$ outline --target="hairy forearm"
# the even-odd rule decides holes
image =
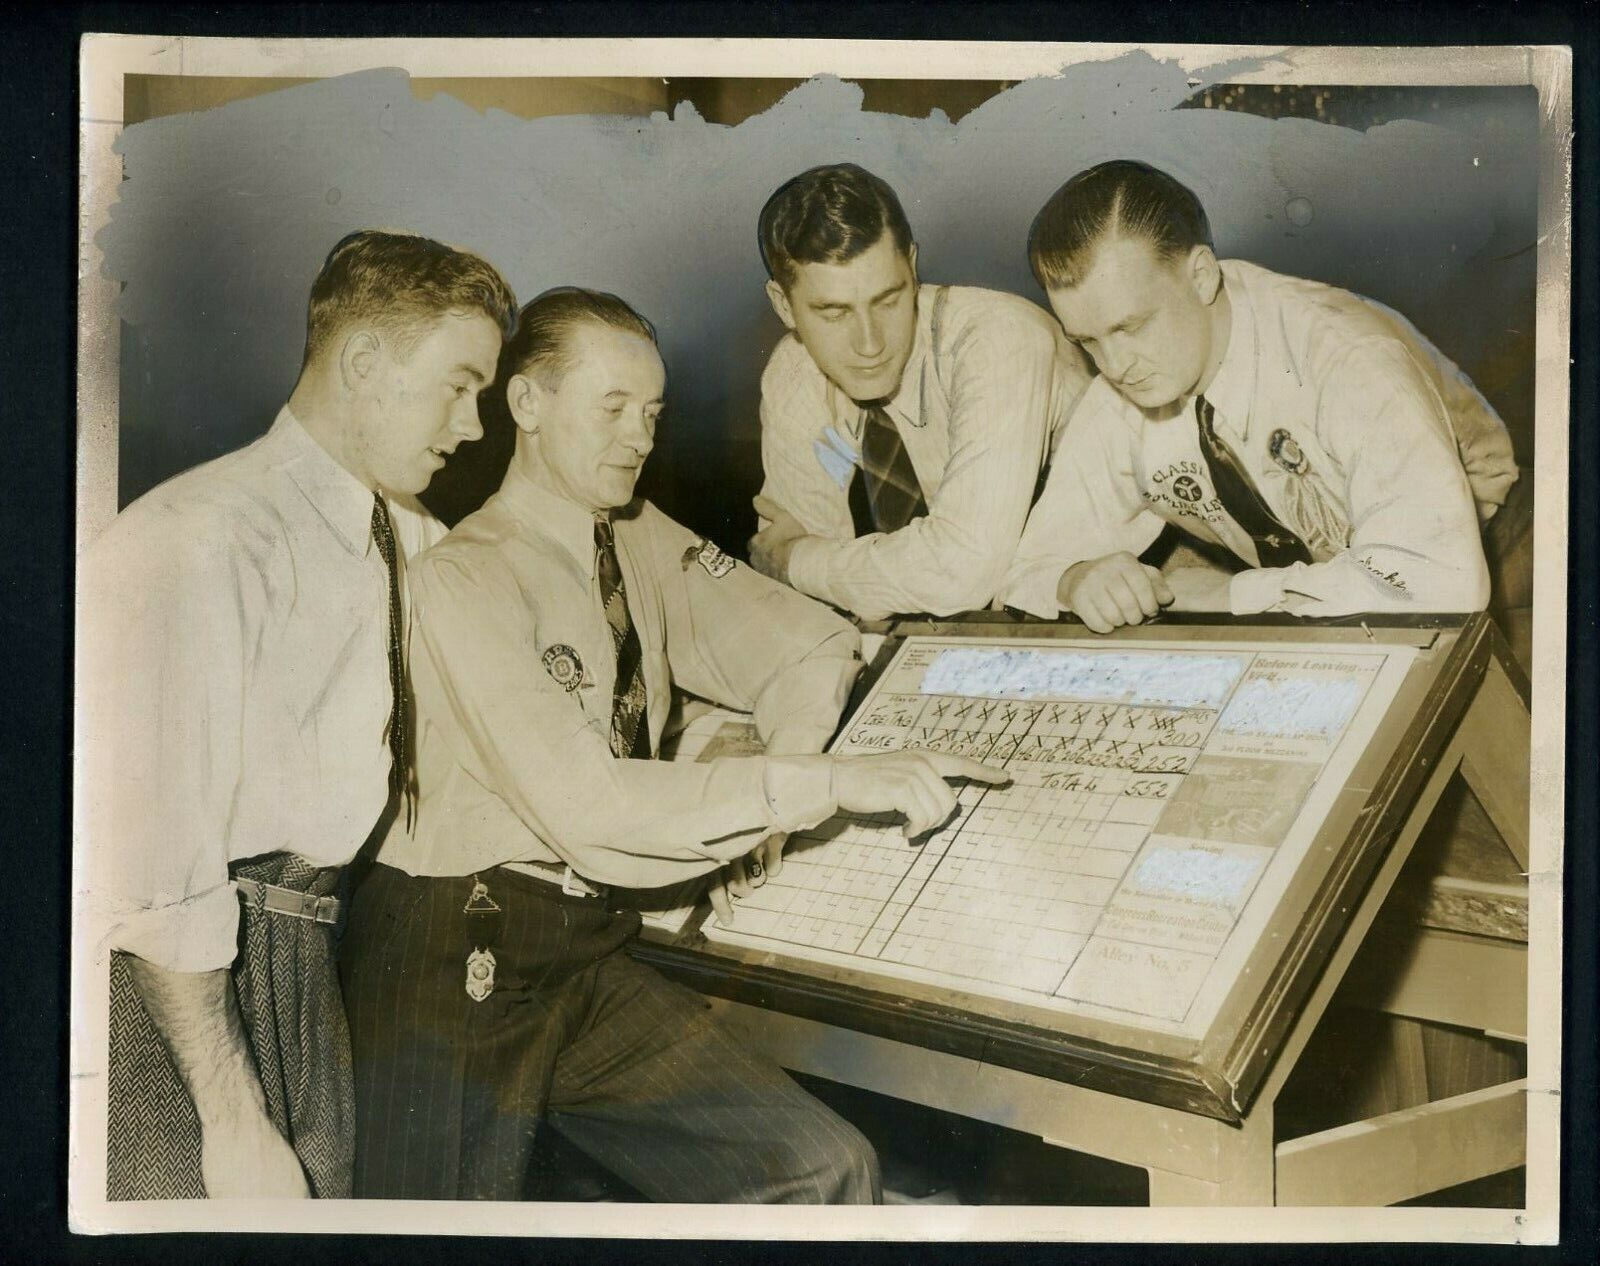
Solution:
[[[183,1083],[193,1101],[203,1127],[231,1122],[266,1113],[265,1099],[242,1022],[231,973],[224,969],[196,973],[170,971],[131,955],[127,959],[131,979],[158,1032],[164,1040]]]

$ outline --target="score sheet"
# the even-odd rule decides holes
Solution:
[[[1013,781],[1006,787],[963,785],[950,822],[910,843],[890,818],[841,815],[790,840],[781,873],[739,903],[735,928],[705,922],[706,938],[1184,1035],[1202,1036],[1416,655],[1411,648],[1383,645],[1354,649],[1324,644],[1119,642],[914,637],[907,639],[831,750],[847,754],[917,748],[961,753],[1007,769]]]

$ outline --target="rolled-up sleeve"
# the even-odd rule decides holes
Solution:
[[[579,703],[547,675],[527,668],[539,661],[533,618],[507,565],[490,553],[452,554],[447,545],[420,558],[411,570],[414,632],[412,670],[418,706],[441,731],[453,755],[467,772],[502,799],[528,828],[578,871],[593,881],[651,888],[694,877],[748,851],[767,833],[814,825],[834,812],[827,774],[812,758],[726,758],[700,763],[617,760],[604,733],[590,722]]]
[[[172,971],[199,972],[226,967],[236,958],[239,911],[235,888],[229,877],[226,839],[240,774],[248,650],[259,624],[260,588],[241,557],[217,537],[157,510],[144,514],[136,530],[114,529],[86,554],[80,584],[84,596],[79,629],[79,748],[87,864],[81,874],[87,903],[110,921],[109,944]]]
[[[1400,345],[1372,340],[1350,349],[1328,371],[1318,400],[1317,429],[1321,442],[1343,471],[1352,532],[1348,548],[1324,562],[1242,572],[1231,580],[1231,605],[1237,615],[1280,609],[1307,616],[1337,616],[1369,611],[1463,612],[1480,610],[1488,603],[1489,583],[1473,496],[1458,456],[1455,439],[1439,398]]]
[[[987,606],[996,595],[1021,536],[1038,476],[1050,454],[1052,393],[1057,373],[1057,345],[1048,328],[994,311],[954,332],[945,358],[949,364],[949,459],[925,515],[893,533],[878,533],[843,542],[812,537],[798,542],[790,558],[790,577],[796,588],[869,619],[902,612],[946,615]]]
[[[1165,524],[1140,498],[1134,466],[1134,439],[1128,427],[1109,406],[1109,390],[1103,382],[1092,385],[1073,414],[1058,445],[1043,492],[1033,508],[1001,589],[1003,604],[1040,617],[1053,618],[1062,613],[1057,594],[1061,575],[1074,564],[1122,551],[1138,555],[1156,540]]]

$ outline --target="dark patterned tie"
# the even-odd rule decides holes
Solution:
[[[860,469],[850,491],[851,508],[858,536],[876,532],[894,532],[927,513],[927,506],[918,480],[897,428],[881,406],[874,404],[866,407],[861,448]]]
[[[1202,396],[1197,396],[1195,402],[1200,447],[1210,472],[1213,485],[1224,509],[1254,541],[1261,568],[1286,567],[1298,562],[1311,564],[1312,556],[1301,538],[1278,520],[1214,429],[1214,407]]]
[[[618,758],[647,759],[651,757],[650,736],[646,722],[647,702],[642,665],[642,645],[629,615],[624,583],[616,553],[612,525],[607,517],[596,516],[594,531],[597,572],[604,611],[612,633],[616,655],[616,674],[610,739],[613,752]]]
[[[403,646],[403,611],[401,603],[396,544],[387,508],[381,494],[375,493],[371,527],[374,538],[387,569],[389,585],[388,610],[388,662],[392,703],[385,735],[392,756],[389,782],[391,794],[404,802],[408,830],[414,818],[416,786],[411,737],[410,697]]]

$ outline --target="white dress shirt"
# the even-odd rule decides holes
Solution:
[[[613,515],[613,532],[631,618],[641,644],[651,750],[658,746],[675,685],[712,702],[751,712],[769,755],[691,763],[616,758],[609,742],[616,668],[614,638],[600,601],[592,514],[535,484],[514,463],[500,491],[411,568],[414,620],[411,664],[417,704],[419,802],[414,826],[395,821],[378,860],[416,875],[463,876],[509,862],[566,862],[590,881],[645,889],[692,878],[747,852],[773,831],[810,827],[834,813],[829,759],[815,755],[830,739],[859,666],[855,628],[823,606],[750,570],[643,501]]]
[[[827,379],[792,333],[776,347],[762,377],[763,494],[793,514],[810,535],[795,546],[789,562],[789,582],[802,591],[870,620],[894,613],[948,614],[989,605],[1015,551],[1039,477],[1091,373],[1086,361],[1045,311],[1016,295],[974,288],[919,286],[914,343],[897,393],[885,406],[904,442],[929,512],[894,533],[875,533],[856,539],[848,488],[858,466],[864,410]]]
[[[316,865],[342,865],[354,857],[386,807],[389,774],[388,575],[371,533],[374,494],[334,461],[285,407],[267,434],[251,445],[177,476],[130,505],[85,553],[80,573],[79,795],[90,864],[82,869],[88,900],[114,920],[111,944],[170,970],[201,971],[227,967],[237,954],[238,899],[227,870],[232,861],[287,850]],[[390,498],[390,514],[402,553],[416,553],[444,531],[414,499]]]
[[[1311,617],[1371,611],[1473,611],[1485,607],[1489,588],[1479,526],[1503,500],[1518,474],[1504,424],[1456,367],[1393,311],[1327,285],[1283,276],[1238,260],[1221,264],[1232,315],[1229,341],[1221,366],[1204,396],[1215,409],[1215,428],[1278,519],[1302,538],[1314,561],[1261,569],[1253,541],[1221,506],[1199,440],[1192,397],[1162,415],[1140,410],[1099,377],[1091,384],[1060,442],[1044,493],[1034,508],[1004,588],[1005,603],[1046,618],[1060,614],[1056,585],[1068,566],[1122,550],[1137,555],[1153,542],[1166,522],[1230,550],[1250,568],[1232,577],[1229,598],[1235,615],[1282,610]]]

